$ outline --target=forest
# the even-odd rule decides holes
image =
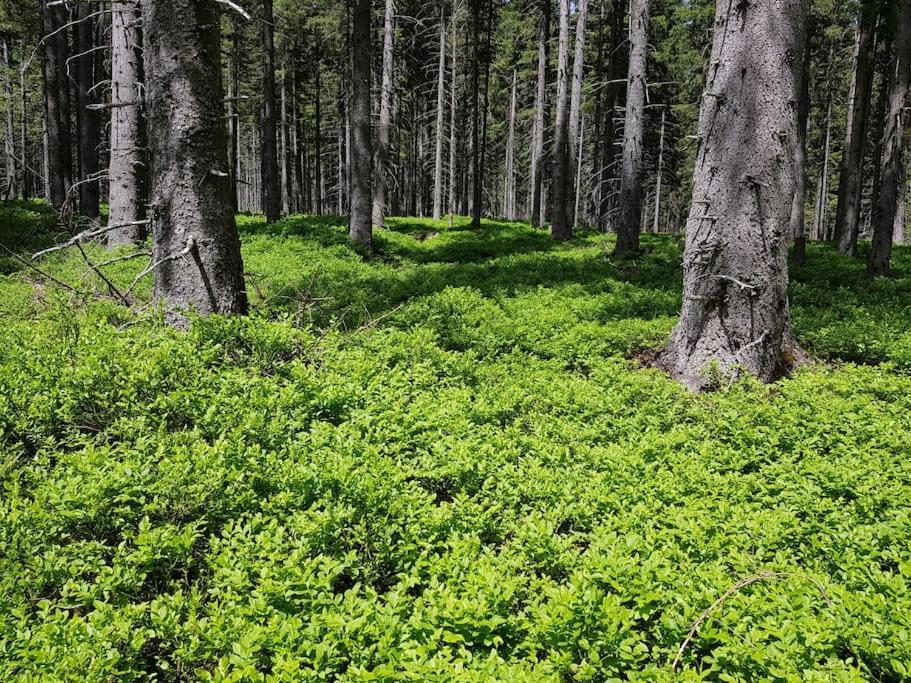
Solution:
[[[911,0],[0,0],[0,681],[291,682],[911,681],[911,191]]]

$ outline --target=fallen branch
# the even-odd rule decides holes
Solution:
[[[0,242],[0,247],[8,254],[17,261],[51,281],[60,286],[76,294],[80,294],[80,292],[74,287],[45,272],[30,262],[21,257],[5,245]]]
[[[30,257],[33,261],[47,254],[68,248],[82,241],[95,238],[113,230],[122,228],[149,224],[151,222],[148,219],[144,220],[134,221],[118,224],[105,226],[100,228],[84,230],[65,242],[37,252]]]
[[[194,238],[190,237],[187,241],[186,245],[183,250],[166,256],[154,262],[138,274],[124,294],[129,295],[140,281],[147,275],[152,272],[161,265],[167,262],[179,259],[187,255],[197,246]]]

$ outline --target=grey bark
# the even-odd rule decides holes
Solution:
[[[240,245],[231,203],[221,69],[219,16],[214,0],[144,0],[145,54],[152,188],[154,298],[163,307],[166,320],[173,326],[186,327],[188,310],[200,314],[244,314],[247,309]]]
[[[98,217],[100,200],[98,175],[99,167],[98,143],[99,139],[99,117],[96,111],[89,108],[96,102],[92,94],[95,78],[95,58],[98,53],[94,50],[95,23],[92,18],[93,8],[89,3],[81,3],[76,6],[78,22],[77,30],[79,56],[77,67],[79,154],[79,206],[82,215],[94,219]]]
[[[659,233],[659,221],[661,202],[662,184],[662,180],[664,161],[664,148],[666,117],[666,107],[662,107],[661,120],[659,138],[659,153],[657,165],[657,174],[652,231],[655,233]]]
[[[790,224],[790,230],[794,243],[793,259],[796,266],[803,265],[806,260],[806,239],[805,216],[806,182],[806,153],[808,133],[810,101],[809,84],[810,50],[805,48],[803,61],[800,73],[800,87],[797,113],[798,117],[798,138],[795,151],[796,177]]]
[[[372,177],[373,167],[370,119],[370,95],[371,75],[370,54],[371,0],[355,0],[353,15],[352,36],[352,75],[351,118],[352,133],[349,238],[355,244],[368,251],[372,248]]]
[[[229,145],[228,154],[231,183],[230,190],[232,203],[235,213],[239,211],[238,190],[239,168],[239,135],[240,119],[238,111],[239,105],[239,86],[240,30],[238,19],[234,19],[232,30],[230,68],[231,81],[229,85],[228,112]]]
[[[796,151],[798,136],[797,107],[801,66],[805,44],[805,0],[763,0],[745,6],[720,2],[716,7],[712,53],[700,115],[692,201],[687,227],[684,261],[684,297],[680,320],[658,363],[695,390],[712,385],[712,365],[721,376],[736,377],[742,369],[768,382],[782,375],[802,355],[791,339],[787,292],[787,252],[792,201],[797,180]]]
[[[143,240],[146,233],[141,225],[129,225],[144,218],[146,145],[145,126],[141,103],[143,73],[141,51],[142,44],[140,11],[134,2],[113,2],[112,7],[111,38],[111,101],[109,175],[109,224],[125,226],[106,234],[109,247],[134,243]]]
[[[2,52],[3,76],[3,85],[6,98],[5,106],[4,155],[6,170],[6,197],[11,198],[18,193],[17,180],[17,166],[15,154],[15,136],[13,122],[13,90],[11,80],[9,76],[10,66],[10,57],[8,44],[4,37],[0,37],[0,52]]]
[[[620,183],[620,214],[617,230],[616,255],[626,255],[639,252],[639,235],[642,212],[641,180],[642,162],[643,119],[646,91],[646,71],[649,10],[649,0],[632,0],[630,12],[630,52],[628,68],[626,107]]]
[[[567,189],[574,188],[578,191],[578,186],[576,174],[578,169],[580,149],[579,145],[582,97],[582,85],[584,72],[585,39],[587,15],[587,0],[576,0],[576,26],[573,68],[571,85],[570,106],[568,125],[568,144],[569,158],[567,182]],[[571,227],[575,227],[578,211],[574,208]],[[578,205],[578,192],[574,192],[574,207]]]
[[[395,24],[395,7],[394,0],[385,0],[384,31],[382,62],[382,73],[379,117],[375,150],[375,163],[376,167],[374,179],[372,219],[374,227],[383,227],[386,207],[386,186],[387,160],[389,149],[392,120],[393,68]]]
[[[19,85],[20,95],[20,151],[22,163],[22,181],[21,186],[23,199],[27,199],[33,194],[32,175],[29,166],[29,154],[28,119],[28,103],[26,77],[25,71],[20,69]],[[25,49],[25,43],[23,39],[20,44],[20,50],[24,55]]]
[[[517,72],[513,69],[513,74],[508,124],[508,130],[506,148],[505,169],[504,210],[505,215],[508,220],[515,220],[515,200],[516,194],[515,189],[514,152],[516,105]]]
[[[869,113],[874,70],[874,52],[875,30],[878,4],[873,0],[864,0],[861,6],[849,115],[840,173],[835,229],[838,250],[842,253],[850,253],[856,250],[859,225],[861,195],[863,183],[863,167],[867,125]]]
[[[433,220],[440,220],[442,216],[443,196],[443,153],[445,94],[446,41],[445,5],[441,5],[439,53],[437,92],[436,127],[434,177],[433,196]]]
[[[879,196],[878,221],[874,228],[874,234],[868,261],[868,272],[875,277],[889,274],[896,218],[900,201],[904,204],[904,192],[906,181],[907,164],[904,138],[908,135],[911,118],[909,95],[911,91],[911,0],[899,0],[897,31],[894,47],[894,69],[885,128],[881,186]]]
[[[559,0],[559,29],[556,116],[553,153],[553,201],[551,221],[551,233],[554,240],[562,241],[572,239],[572,227],[569,223],[569,209],[568,204],[569,190],[568,186],[570,158],[569,152],[567,104],[568,100],[569,4],[569,0]]]
[[[267,223],[276,222],[280,216],[280,187],[277,141],[275,61],[273,0],[263,0],[262,42],[263,56],[263,94],[261,130],[262,136],[262,150],[261,173],[263,209]]]
[[[451,63],[451,85],[449,147],[449,186],[448,209],[450,217],[450,228],[452,224],[452,218],[456,212],[457,192],[457,122],[458,72],[457,17],[458,7],[457,0],[453,2],[453,13],[451,21],[452,36],[450,41],[452,54]]]
[[[476,228],[480,227],[482,195],[482,185],[480,147],[481,124],[480,101],[480,81],[479,77],[480,61],[480,6],[481,0],[470,0],[473,8],[472,29],[472,81],[471,85],[472,91],[472,186],[471,225]]]
[[[551,0],[542,0],[540,10],[537,61],[537,80],[532,139],[529,200],[529,213],[532,226],[538,227],[542,224],[541,205],[541,198],[545,165],[544,156],[546,132],[547,80],[549,56],[550,30]]]
[[[43,44],[43,59],[44,97],[46,140],[48,199],[55,208],[62,209],[67,197],[68,185],[64,146],[65,142],[62,122],[60,97],[62,74],[58,47],[59,35],[51,35],[63,25],[61,6],[49,6],[49,0],[42,0],[41,8],[44,37]]]
[[[314,133],[314,170],[316,186],[315,190],[316,212],[320,216],[324,213],[325,199],[325,187],[322,170],[322,127],[321,84],[321,50],[318,44],[316,53],[315,76],[315,110]]]
[[[829,182],[829,167],[831,148],[831,134],[832,106],[831,99],[829,95],[825,123],[825,138],[823,154],[823,164],[817,186],[816,208],[814,218],[814,231],[813,238],[817,240],[827,239],[828,235],[827,221]]]

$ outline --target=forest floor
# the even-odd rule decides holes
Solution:
[[[636,354],[666,341],[681,302],[680,243],[673,237],[644,235],[642,257],[621,263],[609,258],[611,238],[590,232],[563,246],[524,224],[486,221],[480,230],[416,219],[394,219],[377,235],[378,255],[366,262],[349,248],[340,219],[291,218],[272,226],[240,217],[251,317],[197,320],[186,334],[167,329],[151,312],[132,313],[87,268],[79,253],[56,253],[38,261],[38,267],[81,292],[69,291],[0,254],[0,548],[0,680],[606,681],[624,678],[662,680],[678,675],[684,680],[904,680],[911,670],[911,248],[897,249],[894,278],[869,282],[861,262],[811,244],[808,265],[792,273],[792,317],[799,341],[819,361],[770,387],[747,379],[697,397],[656,370],[637,368]],[[25,255],[55,241],[47,211],[35,204],[0,208],[0,242]],[[121,293],[145,264],[138,258],[104,267]],[[110,257],[95,247],[86,251],[96,263]],[[151,289],[145,281],[135,292],[138,305]]]

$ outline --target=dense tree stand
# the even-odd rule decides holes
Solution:
[[[797,186],[798,102],[802,57],[805,46],[805,10],[803,0],[765,0],[748,5],[720,3],[716,11],[713,49],[700,115],[693,193],[685,248],[683,305],[680,320],[665,351],[659,356],[659,364],[693,389],[709,387],[715,372],[733,379],[743,369],[768,382],[781,376],[802,356],[791,338],[789,321],[787,255],[792,199]]]
[[[188,310],[200,314],[241,314],[247,311],[240,247],[230,196],[224,107],[220,63],[220,29],[214,0],[147,0],[145,4],[147,99],[151,152],[153,264],[155,279],[154,298],[163,306],[167,322],[178,327],[186,326]]]

